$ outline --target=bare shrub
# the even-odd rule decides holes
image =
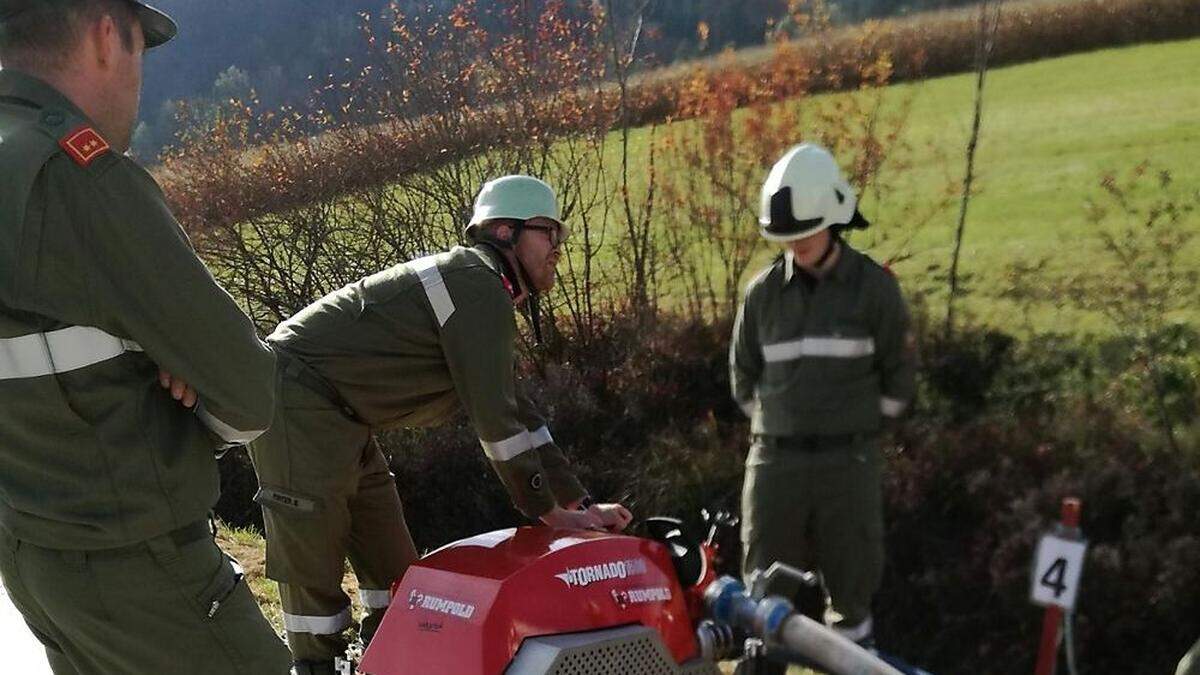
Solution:
[[[1126,378],[1114,378],[1104,394],[1155,416],[1168,447],[1179,453],[1181,449],[1177,437],[1179,426],[1196,417],[1198,380],[1191,364],[1180,364],[1176,358],[1181,344],[1188,345],[1178,312],[1195,308],[1200,301],[1200,273],[1190,260],[1197,242],[1197,223],[1200,218],[1200,192],[1193,186],[1178,185],[1169,171],[1143,162],[1123,173],[1107,173],[1099,180],[1099,190],[1087,203],[1088,219],[1102,264],[1077,269],[1061,280],[1047,282],[1037,272],[1045,267],[1045,260],[1015,265],[1009,268],[1010,287],[1006,295],[1025,305],[1042,303],[1094,312],[1102,316],[1122,345],[1109,350],[1110,358],[1125,365],[1126,372],[1139,386],[1129,390]]]

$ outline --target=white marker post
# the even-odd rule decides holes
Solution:
[[[1031,581],[1031,601],[1046,608],[1040,647],[1035,675],[1052,675],[1055,669],[1060,641],[1059,631],[1064,613],[1073,613],[1077,596],[1087,545],[1079,528],[1081,504],[1077,498],[1063,499],[1061,523],[1052,532],[1042,536],[1037,549]]]

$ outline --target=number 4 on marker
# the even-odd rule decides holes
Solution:
[[[1031,598],[1034,603],[1045,606],[1058,606],[1068,611],[1073,611],[1078,590],[1087,543],[1083,541],[1062,538],[1048,533],[1040,541],[1036,553],[1031,584]]]
[[[1040,582],[1043,585],[1053,590],[1055,599],[1059,599],[1067,588],[1064,579],[1067,567],[1067,559],[1059,556],[1051,565],[1042,576]]]

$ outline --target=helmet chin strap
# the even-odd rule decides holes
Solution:
[[[832,232],[830,237],[827,242],[826,248],[818,260],[814,264],[812,268],[819,271],[825,264],[834,252],[838,243],[841,241],[840,233]]]
[[[515,280],[523,286],[527,294],[528,319],[534,335],[535,344],[540,346],[543,342],[543,338],[540,322],[540,295],[524,267],[515,253],[515,246],[524,229],[524,221],[517,221],[517,225],[513,229],[513,235],[507,240],[503,240],[489,236],[482,236],[477,239],[476,244],[491,248],[497,253],[504,271],[505,276],[511,280]],[[513,258],[516,262],[515,266],[504,253],[505,249],[513,253]]]

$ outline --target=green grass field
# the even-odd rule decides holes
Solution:
[[[1102,253],[1086,216],[1085,200],[1100,193],[1099,180],[1104,171],[1126,172],[1144,160],[1172,173],[1177,185],[1195,187],[1200,181],[1200,39],[1099,51],[989,71],[982,129],[976,161],[976,194],[971,201],[960,271],[970,276],[970,293],[963,305],[981,322],[1019,332],[1026,328],[1053,332],[1104,331],[1100,317],[1049,305],[1022,307],[999,297],[1008,264],[1048,259],[1047,274],[1056,276],[1082,268],[1101,270],[1113,267]],[[898,217],[901,204],[935,203],[949,180],[961,180],[972,117],[975,80],[973,73],[893,86],[884,93],[888,105],[911,100],[911,111],[904,134],[914,169],[884,176],[898,188],[883,203],[864,202],[864,210],[875,223],[873,231],[856,235],[855,243],[885,258],[893,255],[896,240],[909,240],[909,257],[895,267],[907,289],[927,291],[934,315],[944,312],[945,282],[937,280],[949,265],[958,210],[957,201],[916,232]],[[648,152],[650,132],[639,128],[631,138],[639,156]],[[828,105],[836,94],[798,103],[803,106]],[[1188,225],[1200,229],[1200,214],[1193,213]],[[873,246],[886,228],[890,243]],[[1200,264],[1200,252],[1190,251],[1188,257]],[[1194,322],[1200,313],[1188,312],[1183,317]],[[764,248],[760,259],[765,262],[772,253]]]
[[[976,274],[974,309],[987,322],[1012,323],[1016,309],[995,300],[1005,266],[1020,260],[1050,259],[1049,273],[1056,275],[1084,264],[1107,268],[1085,214],[1085,200],[1099,193],[1099,176],[1106,171],[1125,172],[1143,160],[1172,173],[1179,185],[1197,186],[1200,174],[1200,40],[1101,51],[999,70],[989,74],[977,167],[981,190],[970,204],[962,265],[965,271]],[[973,77],[961,76],[896,87],[897,92],[915,95],[909,137],[914,146],[938,148],[954,160],[948,169],[961,176],[963,154],[971,123]],[[919,284],[922,271],[951,258],[955,209],[912,240],[913,260],[899,266],[902,277]],[[904,175],[903,184],[916,195],[934,189],[944,177],[937,161]],[[1034,321],[1042,329],[1070,332],[1080,317],[1045,309]],[[1194,217],[1189,224],[1200,229],[1200,220]],[[885,228],[903,224],[880,222]]]

